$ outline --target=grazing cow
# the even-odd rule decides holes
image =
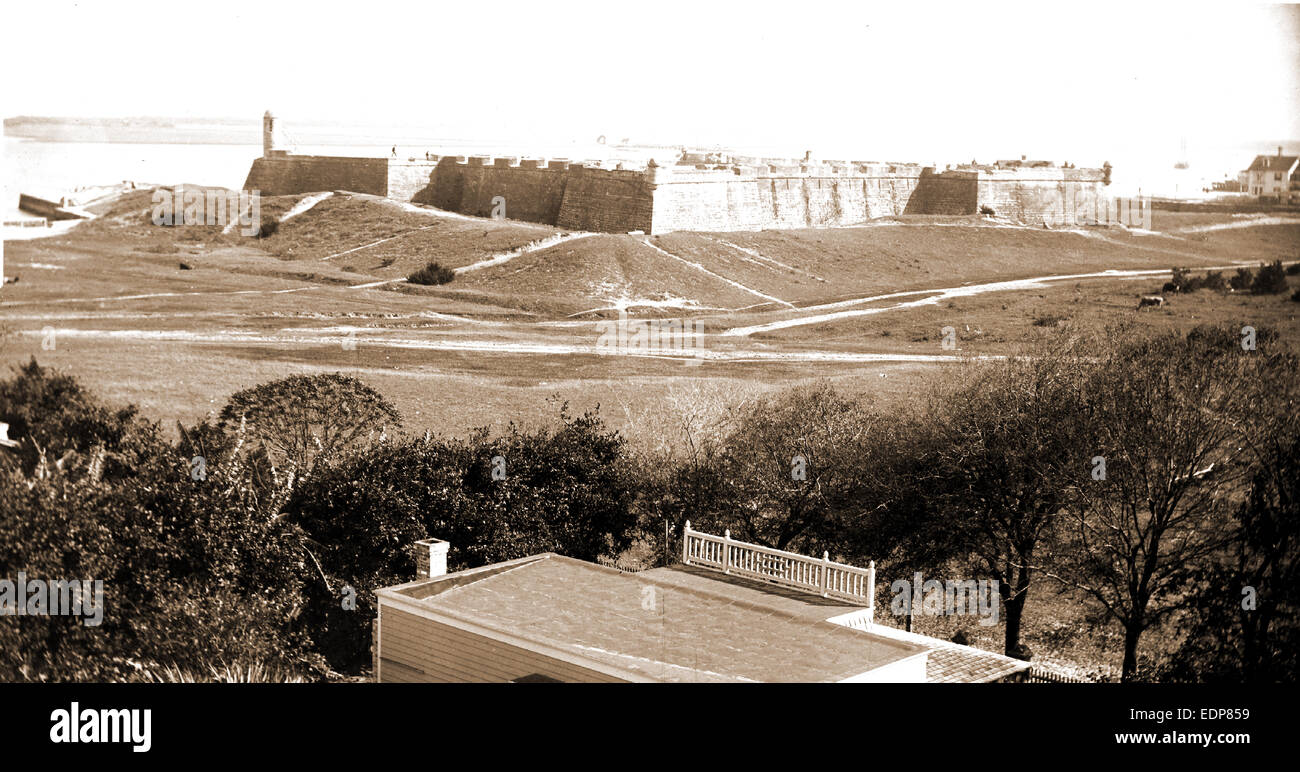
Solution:
[[[1141,296],[1137,310],[1150,306],[1158,307],[1163,305],[1165,299],[1161,296]]]

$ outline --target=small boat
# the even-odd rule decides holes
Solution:
[[[19,205],[19,210],[52,220],[92,219],[93,215],[79,208],[67,205],[61,202],[56,202],[25,194],[20,194]]]

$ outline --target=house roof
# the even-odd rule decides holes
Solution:
[[[908,658],[926,656],[927,646],[837,624],[826,620],[857,608],[836,602],[824,604],[818,595],[805,602],[776,595],[766,597],[697,575],[656,570],[632,573],[548,553],[505,564],[462,572],[379,591],[381,597],[404,596],[438,614],[551,647],[663,681],[827,682],[844,680]]]
[[[876,634],[907,642],[914,642],[927,647],[930,651],[927,661],[927,683],[968,683],[996,681],[1030,668],[1029,662],[973,647],[906,631],[878,623],[871,629]]]
[[[1270,155],[1258,155],[1246,171],[1290,171],[1300,159],[1300,156]]]
[[[839,624],[856,624],[854,617],[863,618],[867,610],[863,607],[763,582],[725,575],[710,569],[679,565],[642,572],[641,576],[650,576],[660,580],[705,591],[723,592],[743,601],[773,606],[799,618],[811,621],[830,620],[840,616]],[[927,683],[994,681],[1029,668],[1030,663],[985,650],[895,628],[877,619],[870,629],[872,634],[922,646],[930,651],[927,661]]]

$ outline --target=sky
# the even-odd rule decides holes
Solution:
[[[285,125],[336,120],[381,125],[428,125],[507,138],[611,136],[649,142],[814,149],[820,156],[899,160],[1045,158],[1094,165],[1114,158],[1189,153],[1259,144],[1261,153],[1300,139],[1300,8],[1239,3],[959,3],[683,2],[391,2],[231,3],[141,2],[43,2],[7,5],[0,56],[2,115],[254,117],[272,108]]]

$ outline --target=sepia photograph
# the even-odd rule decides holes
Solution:
[[[1242,753],[1285,746],[1300,663],[1300,5],[1252,3],[554,2],[48,2],[6,7],[0,93],[4,125],[0,345],[0,722],[40,757],[220,758],[370,755],[385,735],[446,742],[493,725],[516,736],[498,752],[531,754],[582,738],[626,755],[631,734],[704,732],[718,739],[848,737],[954,760],[969,747],[1095,755]],[[673,683],[604,693],[506,688],[516,683]],[[937,717],[953,745],[918,749]],[[691,684],[765,684],[743,695]]]

